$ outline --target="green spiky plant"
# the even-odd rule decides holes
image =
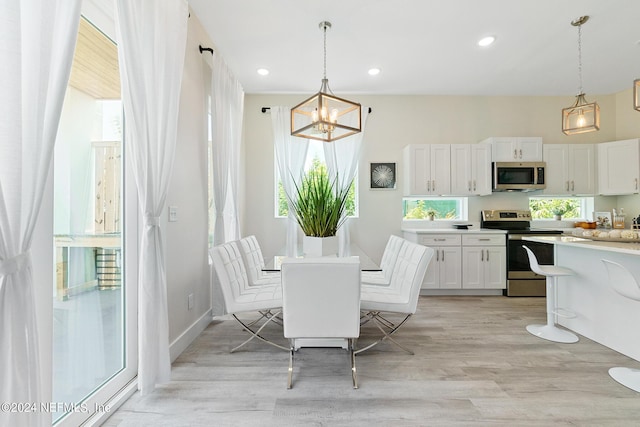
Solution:
[[[351,184],[342,188],[337,188],[338,178],[331,180],[325,170],[311,170],[304,176],[300,185],[295,184],[295,193],[297,197],[295,200],[289,197],[290,206],[297,221],[306,236],[317,237],[328,237],[336,235],[338,229],[346,219],[345,210],[347,206],[347,201]]]

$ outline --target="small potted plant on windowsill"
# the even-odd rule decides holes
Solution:
[[[435,209],[431,208],[427,208],[425,211],[425,214],[428,220],[433,221],[437,215],[437,211]]]
[[[555,207],[552,211],[555,220],[561,220],[564,213],[566,213],[566,211],[564,207]]]

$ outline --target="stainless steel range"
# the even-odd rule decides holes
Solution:
[[[507,230],[507,283],[506,296],[545,296],[545,277],[531,271],[526,251],[521,247],[526,244],[535,254],[540,264],[554,264],[554,246],[550,244],[522,241],[523,236],[562,234],[560,230],[540,229],[530,228],[531,212],[527,210],[482,210],[481,215],[481,228]]]

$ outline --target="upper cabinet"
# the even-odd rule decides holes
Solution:
[[[514,162],[543,161],[543,157],[542,148],[543,146],[541,137],[492,137],[480,142],[490,144],[492,148],[492,162]]]
[[[451,147],[451,193],[454,195],[488,195],[492,193],[491,184],[491,146],[487,144],[453,144]]]
[[[599,194],[608,195],[616,195],[633,194],[639,192],[640,167],[640,139],[632,139],[598,144],[598,190]]]
[[[404,165],[404,191],[405,195],[436,195],[451,194],[450,179],[450,167],[451,157],[449,144],[412,144],[405,147],[403,151]]]
[[[545,194],[554,195],[592,195],[596,194],[595,156],[596,152],[594,145],[590,144],[544,144],[543,153],[543,158],[546,163],[545,176],[546,185]]]

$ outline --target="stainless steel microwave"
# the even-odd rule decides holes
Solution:
[[[545,188],[545,172],[546,162],[494,162],[492,165],[492,188],[494,192],[503,191],[518,191],[522,192],[539,190]]]

